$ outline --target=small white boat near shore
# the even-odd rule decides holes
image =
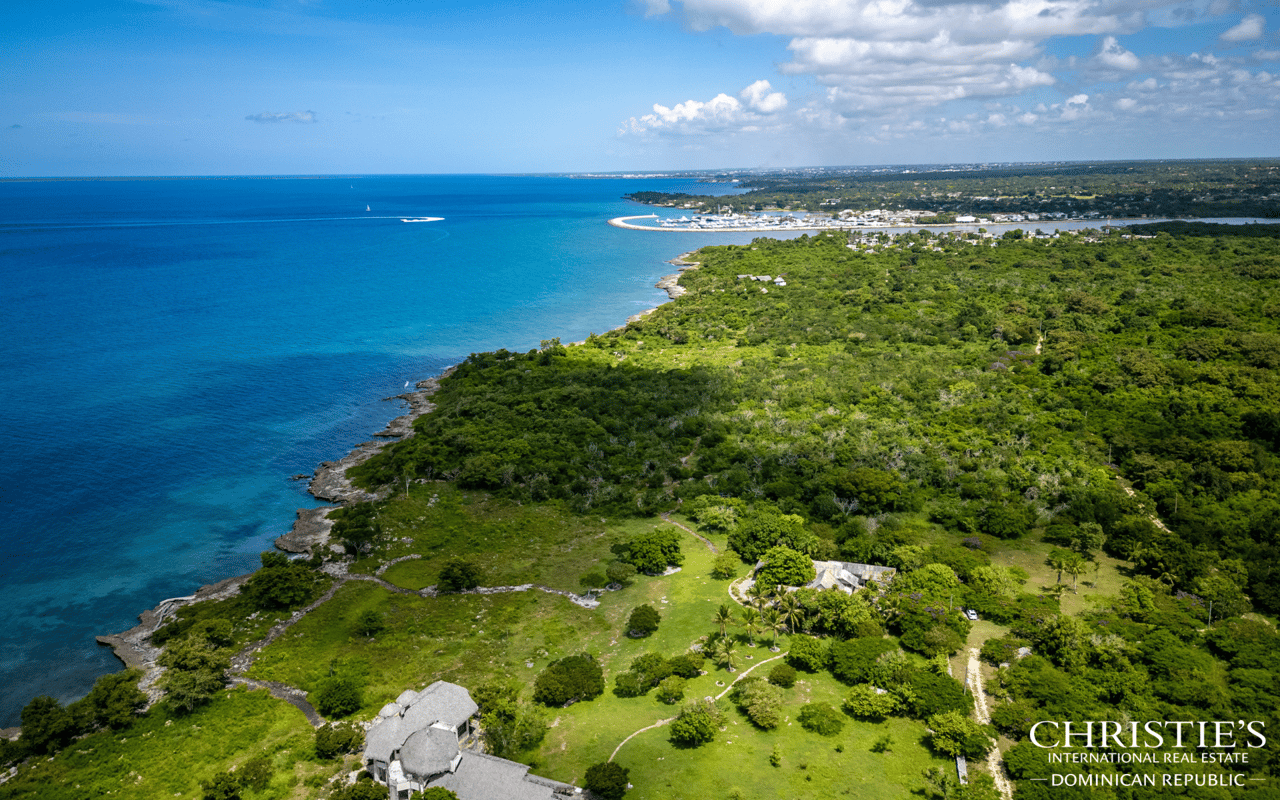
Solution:
[[[435,217],[421,217],[419,218],[401,218],[401,221],[406,223],[421,222],[428,222],[441,221],[445,218]]]

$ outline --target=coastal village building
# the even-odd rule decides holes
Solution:
[[[394,702],[383,707],[367,734],[363,759],[367,770],[374,780],[387,785],[389,800],[406,800],[414,792],[437,786],[453,791],[460,800],[491,800],[498,798],[517,800],[557,800],[581,793],[576,787],[528,774],[529,766],[475,751],[478,707],[464,687],[442,681],[437,681],[420,692],[406,691]]]
[[[864,587],[869,580],[882,584],[892,579],[896,573],[896,569],[883,566],[833,561],[813,561],[817,575],[813,581],[806,585],[806,588],[824,589],[835,588],[850,594]]]

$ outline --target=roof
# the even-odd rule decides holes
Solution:
[[[411,730],[417,730],[438,723],[450,728],[456,729],[478,711],[478,706],[471,698],[468,690],[460,686],[442,681],[437,681],[421,691],[402,714],[402,720],[411,726]]]
[[[479,709],[465,688],[442,681],[437,681],[420,692],[406,691],[400,695],[397,703],[383,706],[380,717],[366,735],[365,758],[385,762],[391,761],[392,755],[417,731],[436,725],[455,730]],[[388,710],[394,713],[387,717]]]
[[[879,581],[893,576],[897,572],[894,568],[875,565],[833,561],[814,561],[816,575],[814,580],[807,584],[807,588],[816,588],[820,589],[839,588],[846,591],[850,591],[860,588],[871,580]]]
[[[450,771],[459,753],[456,733],[452,730],[431,727],[413,732],[405,741],[400,752],[400,761],[405,772],[424,777]]]
[[[505,800],[551,800],[556,797],[557,792],[566,793],[574,791],[571,786],[528,774],[528,766],[489,755],[462,750],[460,762],[455,770],[427,783],[429,787],[437,786],[451,790],[462,800],[497,798]]]

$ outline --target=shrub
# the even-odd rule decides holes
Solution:
[[[658,574],[664,572],[668,565],[679,566],[684,562],[680,548],[678,531],[670,529],[656,529],[636,536],[624,547],[625,551],[622,559],[635,567],[637,571],[647,574]]]
[[[871,680],[878,657],[898,648],[893,642],[883,638],[869,637],[834,643],[830,648],[831,672],[838,679],[848,684],[862,683]]]
[[[701,670],[704,659],[701,653],[688,653],[670,658],[667,662],[673,674],[688,679],[696,678],[701,674]]]
[[[359,751],[364,744],[364,731],[353,722],[326,724],[316,729],[314,746],[317,757],[323,760],[328,760],[340,755]]]
[[[240,784],[245,788],[260,792],[267,788],[274,773],[274,768],[270,759],[265,756],[257,756],[248,760],[237,772]]]
[[[837,734],[843,729],[845,722],[844,716],[831,705],[823,703],[809,703],[802,708],[799,714],[798,719],[801,725],[808,730],[824,736],[833,736]]]
[[[687,682],[686,679],[673,675],[664,679],[658,684],[656,696],[661,701],[668,704],[673,704],[679,702],[684,698],[684,694]]]
[[[130,726],[137,718],[138,712],[146,705],[147,697],[137,686],[142,674],[140,670],[134,669],[103,676],[97,680],[89,694],[81,701],[91,714],[96,723],[112,729],[120,729]]]
[[[241,786],[235,775],[229,772],[224,772],[214,776],[209,781],[201,782],[202,800],[241,800]]]
[[[738,682],[733,693],[734,701],[754,724],[764,729],[774,729],[782,722],[782,694],[780,689],[759,678],[751,677]]]
[[[366,637],[373,637],[385,630],[386,626],[383,615],[375,610],[369,609],[362,612],[357,618],[354,629],[355,633],[359,636]]]
[[[482,576],[479,569],[473,562],[455,557],[449,560],[442,568],[437,581],[436,587],[437,591],[449,593],[464,591],[478,587]]]
[[[646,689],[655,685],[673,673],[670,663],[660,655],[653,653],[647,653],[638,657],[631,662],[630,668],[631,672],[635,673]]]
[[[647,691],[649,687],[641,683],[639,676],[632,672],[624,672],[617,675],[615,679],[615,687],[613,692],[617,697],[624,698],[636,697],[642,695]]]
[[[782,663],[774,666],[771,670],[768,676],[769,683],[782,688],[792,688],[795,684],[797,677],[796,670],[788,664]]]
[[[941,753],[953,758],[961,756],[972,759],[983,758],[995,743],[990,726],[982,725],[958,711],[952,710],[930,716],[926,724],[933,731],[930,735],[930,743],[933,748]]]
[[[720,580],[731,580],[737,576],[740,558],[733,550],[727,550],[716,557],[710,577]]]
[[[342,717],[359,710],[362,703],[361,688],[356,680],[351,676],[331,675],[321,680],[317,689],[309,695],[309,699],[319,713],[327,717]]]
[[[671,727],[671,739],[679,744],[695,747],[713,741],[719,728],[725,722],[723,713],[712,701],[702,700],[686,705]]]
[[[864,683],[855,686],[843,703],[842,707],[845,712],[857,718],[875,721],[880,721],[893,714],[899,708],[898,700],[894,695]]]
[[[600,695],[604,689],[603,671],[589,654],[580,654],[551,662],[535,680],[533,698],[537,702],[550,706],[564,706],[580,700],[590,700]]]
[[[628,778],[629,770],[613,762],[602,762],[588,768],[584,777],[584,786],[590,792],[603,800],[620,800],[626,793],[629,783]]]
[[[657,610],[648,604],[644,604],[634,609],[629,617],[627,625],[629,635],[633,637],[642,637],[650,635],[658,629],[661,618]]]
[[[791,636],[790,648],[786,660],[793,667],[810,672],[816,672],[825,668],[829,661],[829,652],[826,644],[822,641],[813,637],[804,635]]]

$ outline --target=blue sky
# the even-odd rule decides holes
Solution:
[[[0,176],[288,174],[597,171],[1077,159],[1280,156],[1280,0],[595,0],[591,2],[352,2],[348,0],[114,0],[55,3],[37,0],[0,9]]]

